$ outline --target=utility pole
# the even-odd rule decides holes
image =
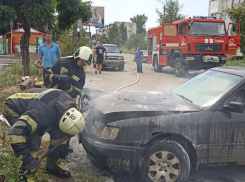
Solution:
[[[164,13],[163,24],[165,23],[166,10],[165,3],[159,0],[156,0],[164,4],[164,8],[162,9],[164,9]]]
[[[12,46],[12,41],[13,37],[12,36],[13,24],[13,20],[10,20],[10,24],[11,32],[11,66],[12,64],[12,49],[13,51]]]

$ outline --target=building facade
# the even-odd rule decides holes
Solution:
[[[124,22],[124,23],[127,29],[127,37],[129,38],[132,34],[136,34],[136,32],[137,28],[136,23],[128,22]],[[114,24],[105,25],[103,28],[104,29],[96,29],[98,35],[105,35],[107,36],[109,28],[113,25],[116,24],[118,26],[120,26],[123,22],[114,22]]]
[[[237,6],[244,2],[245,2],[245,0],[209,0],[209,16],[212,16],[217,18],[218,19],[224,19],[227,26],[231,21],[231,20],[226,12],[225,12],[226,10],[235,6]]]
[[[127,37],[129,38],[132,34],[136,34],[137,28],[136,23],[129,22],[125,22],[124,23],[127,29]],[[115,22],[114,24],[118,25],[119,27],[123,22]]]

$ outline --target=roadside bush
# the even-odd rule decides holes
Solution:
[[[143,35],[139,34],[135,34],[131,35],[129,39],[125,42],[125,46],[128,50],[132,49],[136,49],[138,45],[139,46],[140,46],[141,51],[142,50],[147,49],[147,42],[145,40]]]
[[[73,39],[72,34],[70,34],[66,32],[62,34],[60,40],[61,38],[59,45],[60,48],[62,53],[62,56],[69,56],[73,55],[73,54],[78,47],[84,46],[88,46],[89,44],[89,39],[87,39],[83,38],[83,34],[85,33],[81,32],[81,37],[78,39],[77,48],[73,49],[73,42],[72,44]]]
[[[228,60],[224,66],[245,66],[245,59],[241,60]]]

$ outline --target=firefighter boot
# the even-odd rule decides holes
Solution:
[[[56,161],[58,160],[52,159],[48,159],[46,165],[46,169],[47,173],[52,174],[60,178],[69,178],[71,175],[69,171],[64,169],[64,167],[60,164],[61,163]]]

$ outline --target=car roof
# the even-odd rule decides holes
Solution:
[[[235,75],[241,76],[245,78],[245,67],[241,66],[227,66],[223,67],[219,67],[211,68],[211,70],[223,72]]]
[[[103,44],[103,46],[116,46],[118,45],[112,44]]]

